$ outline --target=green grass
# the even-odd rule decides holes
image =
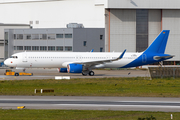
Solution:
[[[156,120],[170,120],[171,116],[172,113],[173,115],[173,120],[180,120],[180,113],[174,112],[175,113],[161,112],[151,112],[133,111],[104,111],[86,110],[29,110],[26,109],[22,110],[0,110],[0,119],[3,120],[11,120],[9,119],[17,120],[15,119],[24,120],[138,120],[138,118],[146,118],[145,120],[149,120],[147,118],[149,118],[152,116],[156,118]]]
[[[4,80],[0,81],[0,95],[43,95],[64,96],[128,96],[155,97],[180,97],[180,79],[157,79],[149,80],[145,78],[142,78],[138,77],[136,78],[104,78],[82,79],[60,80],[55,80],[51,79],[47,80],[13,80],[7,81],[9,80]],[[50,88],[54,89],[55,93],[47,93],[39,94],[41,93],[35,94],[34,91],[36,89],[48,89]]]

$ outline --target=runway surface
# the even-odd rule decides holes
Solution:
[[[66,96],[0,96],[0,107],[3,109],[17,109],[17,106],[25,106],[26,109],[66,109],[87,110],[114,110],[133,111],[154,111],[175,112],[180,112],[180,98],[160,98],[140,97],[86,97]]]
[[[33,73],[33,76],[8,76],[4,75],[4,73],[6,69],[0,69],[0,80],[25,80],[42,79],[55,79],[55,76],[70,76],[72,78],[96,78],[113,77],[148,77],[150,76],[148,70],[133,70],[129,69],[121,70],[92,70],[96,73],[95,74],[94,76],[82,76],[82,74],[63,73],[60,73],[56,70],[58,69],[40,69],[32,68],[30,69],[26,69],[26,72],[31,73]],[[20,72],[22,72],[22,70],[19,70],[13,69],[13,71]]]

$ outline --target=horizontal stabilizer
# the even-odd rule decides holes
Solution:
[[[154,58],[155,60],[166,59],[174,57],[174,55],[169,55],[171,56],[154,56]]]

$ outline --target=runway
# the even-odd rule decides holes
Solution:
[[[66,96],[0,96],[0,108],[5,109],[17,109],[17,106],[25,106],[26,109],[65,109],[86,110],[114,110],[133,111],[154,111],[175,112],[180,112],[180,98],[160,98],[140,97],[86,97]]]

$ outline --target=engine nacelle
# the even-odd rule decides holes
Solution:
[[[67,69],[68,73],[82,73],[83,67],[83,65],[79,64],[69,64],[68,66],[67,64]]]
[[[58,68],[58,72],[63,73],[67,73],[67,68]]]

